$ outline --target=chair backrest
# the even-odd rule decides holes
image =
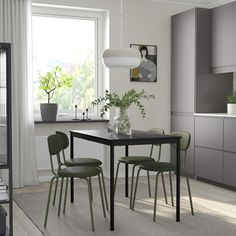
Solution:
[[[64,141],[60,134],[54,134],[49,136],[48,136],[47,140],[48,142],[48,146],[50,157],[51,169],[53,174],[56,175],[56,174],[53,163],[53,157],[56,156],[57,158],[58,169],[60,169],[63,164],[61,161],[60,157],[60,153],[63,151],[64,147]]]
[[[189,148],[191,140],[191,136],[188,132],[182,131],[174,131],[176,132],[171,132],[171,135],[179,136],[181,137],[180,144],[180,151],[187,151],[188,147]],[[174,148],[176,148],[176,145],[174,144],[171,146]]]
[[[68,148],[69,144],[69,140],[67,134],[64,133],[60,131],[56,131],[56,134],[62,135],[60,136],[63,138],[63,142],[64,148],[62,149],[64,149]]]
[[[63,140],[63,148],[62,153],[64,164],[66,163],[66,159],[65,152],[64,150],[68,148],[69,144],[69,140],[67,134],[64,133],[60,131],[56,131],[56,134],[60,135]]]
[[[154,146],[155,146],[159,147],[158,154],[156,160],[157,161],[159,161],[161,156],[161,145],[159,144],[153,144],[151,147],[150,156],[151,158],[153,154],[153,150]],[[153,128],[148,131],[154,133],[159,134],[163,134],[165,133],[163,129],[157,128]]]
[[[180,151],[183,151],[184,153],[184,157],[181,161],[181,170],[185,170],[186,162],[187,151],[190,145],[191,140],[191,136],[188,132],[182,131],[176,131],[171,133],[173,135],[179,136],[181,137],[180,142]],[[176,149],[176,144],[173,144],[171,145],[173,149]],[[175,153],[174,154],[175,156]]]

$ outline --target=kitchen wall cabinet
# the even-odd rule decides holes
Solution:
[[[212,9],[212,68],[215,73],[234,72],[236,71],[236,32],[236,1],[228,4]]]
[[[211,71],[211,10],[209,9],[195,8],[179,14],[172,16],[172,25],[171,66],[171,88],[172,96],[171,100],[172,104],[171,108],[173,112],[204,113],[209,113],[226,112],[225,96],[231,91],[233,86],[233,73],[215,75]]]
[[[191,141],[194,146],[195,141],[194,128],[194,113],[211,113],[226,112],[226,107],[225,98],[228,93],[232,91],[233,85],[233,73],[223,74],[213,74],[211,70],[211,10],[209,9],[195,8],[172,16],[171,23],[171,107],[171,131],[182,130],[189,131],[192,137]],[[193,146],[192,146],[191,146],[188,154],[190,155],[187,165],[190,174],[195,174],[195,166]],[[189,127],[185,123],[188,120]]]

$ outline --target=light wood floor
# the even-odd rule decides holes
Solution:
[[[236,192],[228,190],[215,186],[211,185],[195,180],[191,180],[191,187],[193,198],[193,202],[197,202],[207,206],[208,208],[211,207],[212,211],[223,216],[231,217],[235,224],[236,221]],[[14,236],[41,236],[43,235],[38,229],[24,213],[15,203],[14,206]],[[34,186],[26,187],[19,189],[15,190],[17,193],[21,192],[44,191],[48,189],[48,183],[43,183],[38,186]],[[186,188],[185,179],[181,179],[181,191],[187,191]],[[141,181],[146,182],[146,178],[141,177]],[[124,179],[119,179],[123,184]],[[152,182],[154,183],[154,178],[152,178]],[[168,181],[168,179],[165,180]]]

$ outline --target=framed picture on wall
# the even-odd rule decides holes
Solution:
[[[131,44],[130,43],[130,47],[139,50],[141,54],[141,62],[139,66],[130,70],[130,81],[135,82],[157,82],[157,47],[158,46],[152,45]]]

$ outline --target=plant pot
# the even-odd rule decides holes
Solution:
[[[42,121],[56,121],[57,116],[58,104],[54,103],[41,103],[40,106],[41,115]]]
[[[236,114],[236,104],[230,103],[228,103],[227,106],[227,113],[230,114]]]

